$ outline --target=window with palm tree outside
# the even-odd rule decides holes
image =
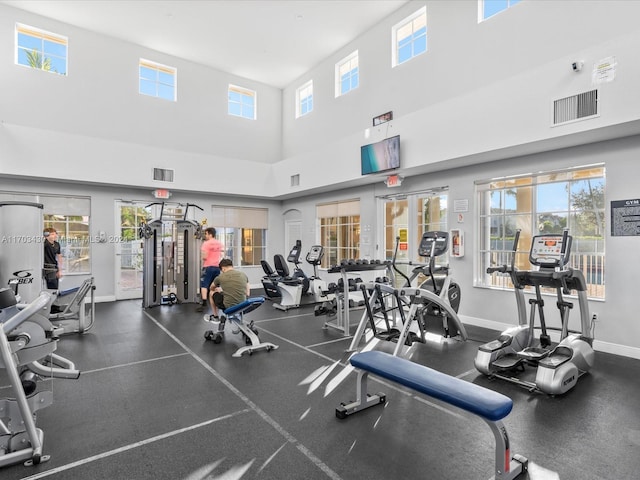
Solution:
[[[476,182],[479,211],[479,237],[475,285],[480,286],[507,289],[513,288],[508,276],[486,273],[487,267],[510,263],[514,234],[519,229],[521,233],[515,263],[516,267],[523,270],[530,269],[528,255],[532,236],[548,233],[561,233],[567,228],[573,240],[569,266],[582,271],[587,282],[589,299],[605,299],[605,207],[604,203],[605,187],[605,169],[603,165],[597,165],[572,169]]]
[[[16,64],[61,75],[67,75],[67,67],[68,39],[66,37],[25,25],[20,24],[16,24]]]

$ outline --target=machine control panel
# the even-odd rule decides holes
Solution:
[[[535,236],[532,240],[531,248],[529,258],[531,264],[549,268],[554,267],[562,267],[568,263],[572,237],[568,235],[556,234],[550,234],[548,235]],[[564,245],[564,238],[566,238],[567,245]]]
[[[448,232],[440,231],[428,231],[423,234],[418,250],[419,256],[426,257],[434,256],[435,257],[442,255],[447,251],[449,240],[449,236]],[[433,248],[433,254],[431,253]]]
[[[319,265],[323,257],[324,252],[322,246],[318,245],[311,246],[311,248],[306,257],[307,262],[313,265]]]

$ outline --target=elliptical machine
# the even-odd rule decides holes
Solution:
[[[396,240],[396,246],[392,263],[393,270],[405,279],[405,284],[399,288],[395,288],[388,279],[380,279],[369,285],[362,284],[360,288],[365,298],[365,311],[348,351],[355,351],[363,337],[365,328],[369,327],[376,337],[397,342],[393,355],[401,355],[403,345],[410,345],[414,342],[426,343],[426,316],[435,316],[441,319],[444,331],[443,338],[466,341],[468,337],[464,326],[457,315],[460,299],[460,287],[450,279],[448,266],[436,266],[435,261],[437,257],[445,253],[448,247],[448,233],[440,231],[428,231],[423,234],[419,248],[419,256],[430,258],[427,264],[419,264],[412,262],[402,263],[413,267],[410,277],[396,267],[401,263],[396,261],[399,244],[399,236]],[[421,276],[427,276],[417,288],[413,286]],[[410,329],[414,320],[418,328],[418,334]],[[381,329],[379,324],[386,328]]]
[[[58,378],[77,379],[80,374],[71,361],[54,353],[56,349],[59,331],[46,319],[53,299],[49,292],[45,291],[28,304],[19,304],[16,296],[10,288],[0,288],[0,369],[4,369],[10,384],[10,389],[6,398],[0,398],[0,468],[20,462],[24,462],[25,466],[35,465],[49,460],[49,455],[43,455],[43,431],[36,427],[36,411],[51,405],[53,401],[53,390],[38,390],[37,383],[40,378]]]
[[[419,289],[431,291],[450,306],[457,314],[461,299],[461,290],[459,284],[451,280],[449,265],[436,265],[436,258],[446,253],[449,243],[449,233],[444,231],[428,231],[423,234],[418,250],[418,256],[429,259],[427,264],[416,264],[409,278],[394,266],[394,270],[402,275],[406,281],[405,287],[410,287],[417,279],[426,277],[418,287]],[[451,335],[448,316],[441,303],[433,302],[425,302],[423,307],[418,310],[417,315],[424,326],[429,318],[441,318],[444,337],[448,339]]]
[[[593,337],[587,298],[587,286],[582,272],[568,267],[572,238],[566,229],[562,235],[554,234],[534,236],[529,254],[529,262],[539,270],[518,271],[514,264],[520,233],[518,229],[513,243],[511,264],[488,268],[487,273],[499,272],[509,274],[513,283],[518,310],[519,325],[506,330],[495,340],[480,346],[474,362],[476,369],[486,375],[516,383],[532,392],[537,391],[551,395],[563,394],[575,386],[579,377],[588,372],[593,367],[595,354],[592,347]],[[561,327],[550,327],[546,325],[541,287],[550,287],[556,290],[557,300],[556,305],[560,313]],[[565,300],[563,295],[573,291],[577,292],[581,323],[581,331],[570,331],[568,327],[570,310],[574,307],[572,303]],[[518,378],[516,374],[524,372],[527,365],[537,368],[534,382]],[[528,322],[523,289],[528,286],[534,287],[535,298],[529,300],[530,314]],[[548,330],[560,330],[560,343],[553,348]],[[534,331],[537,327],[542,331],[536,342]],[[540,327],[535,326],[536,311],[539,315]]]

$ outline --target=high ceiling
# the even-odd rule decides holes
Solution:
[[[283,88],[346,44],[352,41],[403,5],[407,0],[179,0],[1,0],[0,4],[5,4],[79,27],[137,44],[145,47],[276,87]]]

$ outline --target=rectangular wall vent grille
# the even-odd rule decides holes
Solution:
[[[291,176],[291,187],[295,187],[300,185],[300,175],[298,174],[296,174]]]
[[[154,168],[153,179],[159,181],[169,182],[173,182],[174,180],[174,170],[170,169],[168,169]]]
[[[554,101],[554,115],[553,124],[556,125],[596,116],[598,115],[598,90],[594,90],[586,92]]]

